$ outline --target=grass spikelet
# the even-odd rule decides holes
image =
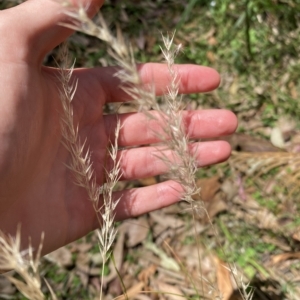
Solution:
[[[92,203],[96,212],[99,212],[99,198],[101,194],[101,188],[96,183],[96,179],[94,175],[94,171],[92,165],[90,152],[87,148],[86,141],[81,142],[78,135],[78,128],[74,127],[72,101],[75,94],[78,82],[76,80],[72,82],[72,75],[73,65],[71,68],[67,69],[65,65],[60,66],[60,72],[59,81],[61,86],[60,93],[60,97],[62,105],[61,124],[62,142],[71,155],[71,160],[70,165],[66,166],[74,173],[74,180],[75,184],[85,189],[89,199]],[[61,49],[61,61],[67,64],[68,60],[66,45]],[[101,225],[101,217],[97,214],[100,223]]]
[[[164,96],[166,107],[163,112],[166,138],[163,142],[167,145],[167,148],[171,150],[173,154],[173,158],[170,160],[164,157],[161,158],[169,165],[169,170],[170,178],[180,183],[184,190],[184,194],[181,198],[191,204],[194,203],[193,196],[200,193],[200,190],[197,186],[195,180],[195,176],[197,169],[197,163],[196,159],[190,150],[190,146],[189,137],[186,135],[182,115],[182,97],[178,95],[179,91],[179,81],[180,79],[174,67],[175,58],[181,47],[181,45],[173,45],[175,31],[172,36],[163,36],[164,48],[160,48],[164,56],[170,75],[170,83]],[[176,164],[172,163],[176,160]]]
[[[66,8],[65,13],[71,18],[71,22],[60,24],[71,29],[76,30],[95,37],[105,42],[108,46],[108,53],[116,62],[121,69],[115,74],[120,80],[122,84],[121,88],[123,88],[128,95],[139,105],[141,111],[146,111],[151,107],[154,109],[159,110],[159,106],[156,101],[155,92],[152,86],[146,87],[141,81],[131,46],[127,44],[122,34],[121,30],[117,27],[117,37],[114,36],[109,29],[102,15],[99,12],[97,19],[97,23],[90,19],[85,10],[82,6],[76,7],[69,1],[62,1],[62,3]]]
[[[3,274],[23,295],[29,299],[34,300],[40,300],[45,299],[44,295],[41,289],[41,279],[39,273],[39,268],[42,245],[44,235],[42,235],[41,242],[39,247],[36,252],[35,258],[33,254],[34,250],[29,242],[28,250],[21,250],[21,239],[20,228],[18,228],[16,235],[14,238],[11,236],[6,236],[0,230],[0,270],[12,271]],[[14,272],[19,275],[22,279],[19,279],[13,276]],[[56,299],[54,292],[52,295],[52,299]]]
[[[116,184],[119,180],[121,175],[120,168],[120,162],[117,157],[118,149],[118,139],[120,127],[120,122],[118,122],[115,131],[115,141],[108,146],[107,152],[113,163],[111,170],[105,170],[105,177],[106,181],[101,187],[96,183],[96,179],[91,159],[91,155],[86,142],[81,142],[78,136],[78,128],[74,128],[72,101],[76,92],[77,85],[77,81],[72,82],[72,74],[73,66],[69,69],[62,65],[60,72],[59,80],[61,84],[60,97],[63,110],[61,117],[61,129],[63,138],[62,142],[71,155],[71,162],[68,168],[74,173],[74,183],[86,190],[89,199],[92,203],[93,207],[98,219],[101,228],[97,230],[100,251],[102,258],[101,285],[100,296],[102,300],[104,269],[110,255],[109,251],[116,236],[117,232],[114,226],[115,209],[120,199],[113,199],[113,191]],[[67,62],[67,48],[64,46],[61,53],[63,62]]]
[[[104,271],[105,271],[104,267],[109,259],[111,253],[109,252],[117,234],[117,230],[114,226],[114,220],[115,216],[114,212],[117,205],[121,198],[114,200],[112,196],[115,186],[119,180],[121,175],[120,164],[120,160],[117,159],[118,147],[117,143],[120,129],[120,123],[118,120],[117,125],[115,132],[115,141],[111,145],[110,149],[108,149],[109,155],[113,163],[113,166],[111,170],[106,170],[106,181],[103,185],[102,190],[103,204],[100,210],[103,221],[102,228],[97,230],[97,234],[99,242],[99,247],[102,259],[101,282],[100,295],[100,299],[102,299]]]

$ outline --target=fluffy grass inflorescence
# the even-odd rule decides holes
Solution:
[[[114,227],[114,211],[120,199],[114,200],[112,196],[113,191],[116,184],[119,180],[121,175],[119,160],[117,159],[118,147],[117,143],[120,126],[120,122],[118,122],[115,131],[115,141],[109,145],[107,151],[113,163],[111,170],[105,170],[105,183],[101,186],[97,184],[89,149],[84,141],[82,143],[78,136],[78,129],[74,127],[72,103],[73,98],[76,91],[77,81],[71,82],[73,66],[68,70],[66,66],[62,64],[59,79],[61,84],[60,95],[63,111],[61,115],[61,129],[63,138],[62,142],[71,155],[71,162],[68,168],[74,173],[74,183],[86,190],[89,200],[91,201],[99,222],[101,229],[97,230],[97,234],[99,242],[99,247],[102,259],[101,284],[103,284],[105,265],[109,258],[109,252],[117,232]],[[64,64],[68,63],[67,47],[64,45],[61,52],[61,60]],[[103,289],[101,285],[100,299],[102,299],[102,293]],[[100,202],[100,195],[102,195],[103,202]]]
[[[35,300],[40,300],[45,299],[44,295],[41,289],[41,279],[39,273],[40,256],[41,254],[42,246],[40,245],[39,249],[36,250],[35,258],[33,254],[34,250],[30,244],[27,250],[21,250],[21,240],[20,227],[17,232],[15,237],[6,236],[0,231],[0,270],[2,270],[6,273],[3,274],[9,281],[15,285],[24,296],[30,299]],[[15,272],[21,279],[14,277]],[[56,299],[53,293],[51,298]],[[42,238],[43,241],[43,235]]]
[[[166,106],[165,110],[161,112],[164,119],[164,125],[166,136],[165,143],[168,149],[172,150],[172,153],[174,153],[176,164],[174,164],[169,160],[164,157],[161,158],[168,164],[170,177],[180,183],[184,189],[184,193],[182,199],[193,205],[194,203],[193,196],[200,193],[200,189],[196,186],[195,176],[197,169],[197,160],[191,152],[189,138],[186,134],[182,116],[182,98],[178,95],[179,89],[178,85],[180,79],[174,67],[174,63],[176,56],[182,45],[177,46],[173,44],[174,34],[171,36],[163,36],[164,48],[161,48],[164,57],[167,64],[170,76],[170,83],[167,87],[167,92],[164,96]]]

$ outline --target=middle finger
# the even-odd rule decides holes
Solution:
[[[112,140],[114,140],[114,134],[117,122],[118,119],[121,124],[118,143],[119,147],[127,147],[139,145],[144,145],[156,143],[161,141],[159,136],[165,136],[164,130],[166,126],[157,112],[149,112],[152,116],[151,118],[143,113],[131,113],[106,115],[104,118],[105,127],[107,136]],[[183,122],[187,136],[192,139],[198,139],[215,138],[231,134],[236,130],[237,124],[237,118],[233,113],[227,110],[221,110],[214,109],[210,110],[183,111]]]

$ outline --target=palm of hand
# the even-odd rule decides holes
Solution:
[[[22,232],[36,232],[36,236],[31,234],[35,244],[40,238],[40,232],[44,231],[49,240],[54,233],[57,244],[55,248],[81,236],[96,226],[96,220],[91,222],[94,217],[93,209],[90,203],[82,199],[86,198],[83,190],[75,185],[72,173],[65,165],[69,163],[69,154],[61,142],[60,117],[60,102],[58,90],[58,83],[55,71],[46,69],[39,70],[29,65],[20,67],[17,63],[14,67],[10,64],[12,75],[5,73],[5,80],[1,89],[4,95],[10,94],[4,90],[8,88],[13,91],[12,97],[3,98],[2,124],[0,136],[1,142],[0,149],[1,199],[3,206],[1,218],[2,227],[8,232],[15,232],[17,224],[10,221],[12,216],[22,224]],[[96,90],[100,91],[96,100],[85,103],[81,99],[90,99],[83,84],[74,101],[74,114],[80,125],[79,133],[83,140],[87,138],[92,150],[94,161],[104,161],[107,138],[103,125],[102,108],[105,98],[101,93],[101,86]],[[88,219],[89,229],[85,227]],[[12,82],[16,83],[13,87]]]

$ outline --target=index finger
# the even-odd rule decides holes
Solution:
[[[120,79],[115,76],[119,69],[116,67],[104,67],[106,68],[83,69],[74,70],[73,75],[78,78],[82,85],[77,88],[86,88],[87,87],[91,94],[97,95],[101,95],[105,94],[106,102],[122,102],[130,100],[130,98],[124,91]],[[180,65],[173,65],[178,75],[179,85],[179,93],[184,94],[208,92],[218,87],[220,82],[220,77],[217,71],[208,67],[189,64],[184,64]],[[170,73],[166,64],[154,63],[145,63],[137,66],[140,77],[143,84],[153,86],[155,89],[156,95],[161,95],[167,91],[167,87],[170,83]]]

